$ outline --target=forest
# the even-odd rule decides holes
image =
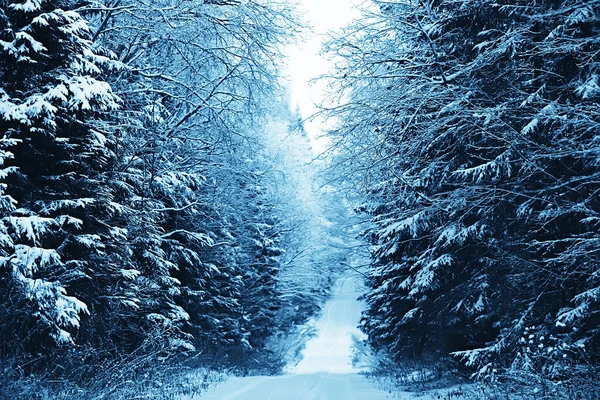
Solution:
[[[305,324],[319,312],[353,250],[343,246],[344,236],[352,232],[369,253],[360,325],[373,358],[371,374],[397,378],[418,368],[435,371],[435,376],[485,386],[490,399],[598,399],[600,383],[600,9],[599,0],[366,0],[359,5],[357,18],[341,30],[329,33],[322,50],[334,67],[318,79],[329,88],[316,116],[331,122],[323,129],[326,149],[314,155],[313,141],[302,126],[309,118],[290,108],[285,76],[286,50],[309,31],[296,3],[280,0],[0,0],[0,399],[80,399],[174,398],[202,391],[224,371],[240,375],[278,375],[303,346]]]

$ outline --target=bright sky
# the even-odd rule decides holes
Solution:
[[[349,23],[357,12],[353,10],[353,5],[359,4],[359,0],[297,0],[300,4],[302,10],[305,14],[305,21],[314,28],[314,34],[307,34],[304,42],[291,48],[288,53],[289,59],[288,74],[290,78],[290,89],[291,93],[290,104],[291,110],[299,109],[303,118],[309,117],[317,111],[315,104],[320,102],[324,97],[325,88],[322,84],[308,83],[313,79],[327,72],[331,67],[325,57],[319,54],[321,49],[322,43],[326,40],[328,31],[337,30]],[[317,151],[324,149],[324,143],[316,139],[322,132],[324,121],[318,119],[307,123],[305,127]]]

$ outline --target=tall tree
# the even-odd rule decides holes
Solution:
[[[113,138],[95,127],[93,121],[104,112],[116,109],[119,100],[101,78],[102,69],[110,65],[110,60],[97,51],[90,39],[91,33],[86,22],[74,10],[81,2],[65,1],[6,1],[1,3],[0,62],[0,115],[5,155],[4,163],[8,170],[2,177],[5,193],[10,199],[4,208],[1,275],[3,319],[2,330],[3,344],[2,353],[15,355],[51,350],[48,337],[59,343],[72,342],[72,333],[80,324],[81,315],[93,312],[105,302],[86,296],[86,290],[104,285],[107,280],[124,281],[122,253],[116,244],[120,229],[118,222],[121,206],[113,201],[113,195],[101,172],[113,161]],[[15,347],[15,333],[20,343]]]
[[[597,239],[597,172],[595,132],[599,121],[595,106],[598,101],[598,6],[593,2],[492,2],[476,0],[428,2],[397,1],[373,2],[351,33],[332,42],[331,49],[346,61],[337,76],[342,93],[349,94],[349,101],[331,112],[345,121],[333,132],[342,166],[351,166],[367,200],[363,209],[372,214],[375,227],[368,232],[375,246],[364,328],[375,345],[387,348],[396,360],[405,357],[437,357],[437,352],[452,353],[485,376],[504,367],[529,368],[534,357],[539,371],[557,379],[569,375],[568,363],[598,362],[597,302],[598,270],[592,245]],[[542,354],[524,354],[521,338],[530,336],[533,325],[538,338],[552,338],[554,344]]]
[[[277,296],[252,296],[248,294],[248,279],[265,279],[264,289],[275,284],[275,270],[259,272],[266,260],[255,248],[262,239],[262,231],[251,227],[250,215],[254,215],[256,226],[271,221],[275,215],[258,210],[265,201],[264,196],[250,193],[260,180],[246,161],[261,151],[255,137],[276,88],[280,46],[288,35],[292,22],[287,6],[273,2],[211,2],[190,0],[182,2],[156,2],[151,5],[137,2],[105,2],[99,13],[95,9],[96,40],[112,49],[124,67],[109,80],[127,105],[117,117],[116,124],[125,130],[118,171],[127,183],[131,207],[139,213],[136,240],[153,259],[152,263],[166,267],[175,280],[175,300],[186,310],[190,318],[185,329],[195,337],[191,341],[200,353],[220,354],[239,353],[238,361],[249,359],[243,352],[263,345],[252,343],[248,322],[265,311],[258,305],[271,301],[277,304]],[[245,310],[244,302],[254,302],[252,311]]]

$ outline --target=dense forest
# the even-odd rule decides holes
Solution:
[[[594,398],[600,379],[600,135],[600,3],[596,0],[368,0],[361,6],[360,17],[328,41],[324,49],[336,67],[324,77],[331,91],[320,112],[334,123],[327,135],[329,149],[315,160],[300,116],[288,109],[283,71],[286,48],[305,31],[293,4],[271,0],[0,0],[0,398],[81,398],[81,391],[103,393],[99,398],[132,398],[132,392],[199,369],[206,373],[231,368],[239,373],[276,374],[297,354],[302,327],[321,308],[334,275],[349,255],[338,237],[350,222],[344,208],[351,202],[364,222],[360,240],[371,250],[364,297],[367,305],[360,324],[383,369],[391,374],[414,362],[487,384],[512,388],[517,399],[534,390],[538,398]],[[177,381],[178,390],[201,390]],[[318,180],[322,194],[309,196]]]
[[[39,391],[22,383],[41,375],[47,381],[67,379],[74,384],[113,387],[158,368],[165,370],[176,365],[279,371],[284,357],[271,342],[291,333],[317,310],[330,279],[319,259],[305,281],[289,279],[301,237],[309,244],[313,233],[296,229],[293,237],[287,232],[300,223],[276,201],[271,161],[263,155],[269,129],[290,130],[297,117],[276,110],[285,100],[278,79],[282,47],[299,27],[289,7],[272,2],[208,1],[70,1],[29,0],[0,2],[0,121],[1,132],[0,307],[0,398],[33,398]],[[281,120],[268,126],[268,116],[276,111]]]
[[[368,280],[367,307],[361,324],[371,343],[395,363],[417,360],[470,371],[474,377],[490,382],[511,381],[526,386],[543,384],[544,396],[574,398],[583,391],[597,392],[600,357],[600,276],[599,255],[600,211],[599,194],[600,6],[597,1],[494,1],[480,0],[400,1],[368,1],[357,21],[327,46],[339,61],[330,81],[338,97],[326,111],[341,122],[331,133],[338,171],[364,199],[357,209],[370,217],[372,224],[363,234],[372,247],[372,260]]]

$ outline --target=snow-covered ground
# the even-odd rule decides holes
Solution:
[[[208,390],[204,395],[193,399],[220,400],[371,400],[402,399],[397,394],[394,396],[379,389],[371,382],[361,375],[349,373],[339,374],[323,373],[299,374],[268,377],[260,376],[254,377],[234,378],[221,385]],[[405,400],[414,398],[407,394]]]
[[[193,399],[212,400],[367,400],[408,399],[414,398],[411,394],[394,392],[393,394],[380,389],[377,385],[367,379],[352,365],[353,337],[361,335],[357,327],[363,305],[356,299],[360,292],[360,281],[357,277],[342,278],[335,283],[331,298],[323,308],[322,316],[316,321],[315,326],[318,330],[317,336],[309,340],[303,353],[303,358],[298,365],[289,368],[284,376],[261,376],[232,378]]]
[[[308,342],[303,352],[303,357],[299,364],[288,369],[289,374],[307,374],[325,372],[336,374],[353,374],[361,372],[352,365],[353,343],[353,337],[364,338],[362,333],[357,327],[364,305],[356,299],[361,293],[361,282],[356,276],[339,278],[333,288],[331,298],[323,308],[321,316],[316,322],[317,336]]]

